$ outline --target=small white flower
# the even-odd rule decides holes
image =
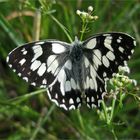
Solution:
[[[112,109],[112,107],[107,107],[106,109],[107,111],[111,111]]]
[[[137,86],[137,81],[134,79],[132,79],[132,84],[133,82],[134,86]]]
[[[77,15],[81,15],[82,12],[79,10],[76,11]]]
[[[93,21],[99,18],[97,17],[99,16],[93,16],[92,11],[93,11],[93,7],[91,5],[90,7],[89,5],[88,10],[87,12],[78,10],[77,9],[76,14],[80,16],[80,17],[84,22],[88,22]]]
[[[124,77],[122,77],[122,82],[125,82],[126,80],[126,78]]]
[[[94,16],[94,19],[97,20],[98,18],[98,16]]]
[[[118,81],[118,83],[117,83],[119,87],[122,87],[123,85],[123,83]]]
[[[87,19],[88,13],[83,11],[82,14],[82,15],[85,19],[86,17]]]
[[[126,73],[130,73],[130,70],[128,66],[120,66],[119,69],[119,71],[126,72]]]
[[[120,77],[120,74],[118,73],[117,72],[115,76],[117,77]]]
[[[93,11],[93,7],[91,6],[89,6],[88,9],[89,12],[92,12]]]

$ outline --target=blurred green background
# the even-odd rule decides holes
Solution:
[[[0,139],[16,140],[25,139],[35,140],[39,139],[43,140],[48,139],[48,140],[67,139],[75,140],[79,139],[84,140],[90,140],[94,139],[98,140],[107,139],[140,139],[140,94],[139,90],[140,80],[140,24],[140,0],[0,0]],[[87,11],[88,6],[94,6],[94,15],[100,17],[95,21],[90,23],[89,27],[89,31],[84,34],[84,39],[85,39],[96,33],[114,31],[127,33],[136,38],[137,43],[137,47],[134,54],[129,62],[129,66],[131,70],[129,77],[137,80],[138,84],[136,88],[136,93],[133,89],[133,96],[127,96],[123,99],[123,103],[122,107],[118,107],[119,102],[115,104],[115,108],[113,114],[113,118],[109,125],[104,118],[104,112],[93,109],[89,109],[84,105],[78,110],[73,110],[68,112],[54,105],[48,98],[47,93],[37,88],[35,88],[26,83],[14,73],[12,71],[6,64],[6,57],[10,51],[19,45],[32,41],[38,38],[38,34],[40,39],[57,39],[63,41],[70,42],[64,31],[67,30],[73,40],[76,34],[79,38],[82,24],[80,17],[76,14],[76,10]],[[42,26],[37,27],[36,23]],[[66,29],[63,31],[64,27],[65,25]],[[137,99],[133,97],[136,95]],[[40,35],[38,33],[40,29]],[[107,106],[110,106],[109,102]]]

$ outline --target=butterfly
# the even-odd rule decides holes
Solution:
[[[113,32],[111,33],[103,33],[97,34],[91,37],[84,41],[79,41],[76,37],[74,43],[68,43],[60,41],[54,40],[50,40],[38,41],[26,44],[16,48],[12,51],[11,51],[7,57],[7,62],[10,68],[15,72],[27,82],[34,86],[37,86],[41,88],[46,88],[49,97],[51,101],[55,102],[58,106],[63,108],[66,110],[76,109],[81,106],[82,102],[86,102],[86,105],[90,108],[96,107],[100,107],[100,104],[106,93],[106,81],[111,78],[112,78],[115,73],[117,73],[120,66],[124,66],[127,60],[129,60],[134,51],[134,47],[136,46],[136,42],[134,38],[129,35],[125,33],[117,32]]]

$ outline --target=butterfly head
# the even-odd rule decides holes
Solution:
[[[77,36],[75,36],[75,39],[72,43],[72,48],[75,47],[81,47],[81,43],[82,44],[80,40],[79,40]]]
[[[75,47],[76,46],[81,47],[81,41],[77,38],[79,37],[75,36],[75,39],[73,43]]]
[[[78,42],[79,41],[77,36],[75,36],[75,41],[73,42]]]

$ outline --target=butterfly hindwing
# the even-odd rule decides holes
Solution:
[[[85,95],[85,99],[87,106],[91,108],[95,107],[99,107],[100,106],[100,102],[103,98],[103,97],[106,93],[106,86],[105,88],[106,81],[102,78],[98,74],[95,67],[90,59],[91,59],[89,54],[89,60],[85,55],[84,58],[84,63],[85,67],[84,74],[84,85]]]
[[[103,34],[99,34],[92,37],[87,40],[83,43],[83,47],[85,58],[85,67],[86,71],[85,80],[85,89],[86,99],[87,105],[91,107],[94,106],[98,107],[100,105],[100,101],[106,93],[106,81],[108,78],[112,78],[113,74],[117,73],[118,71],[119,66],[124,66],[126,61],[129,59],[134,51],[134,47],[136,46],[135,41],[133,38],[126,34],[122,33],[107,33]]]
[[[81,106],[82,100],[81,96],[81,92],[79,88],[79,84],[75,77],[74,65],[72,63],[71,59],[68,59],[65,63],[63,67],[61,69],[53,86],[49,87],[48,90],[49,95],[50,99],[54,102],[59,106],[65,109],[65,110],[69,110],[79,108]]]

